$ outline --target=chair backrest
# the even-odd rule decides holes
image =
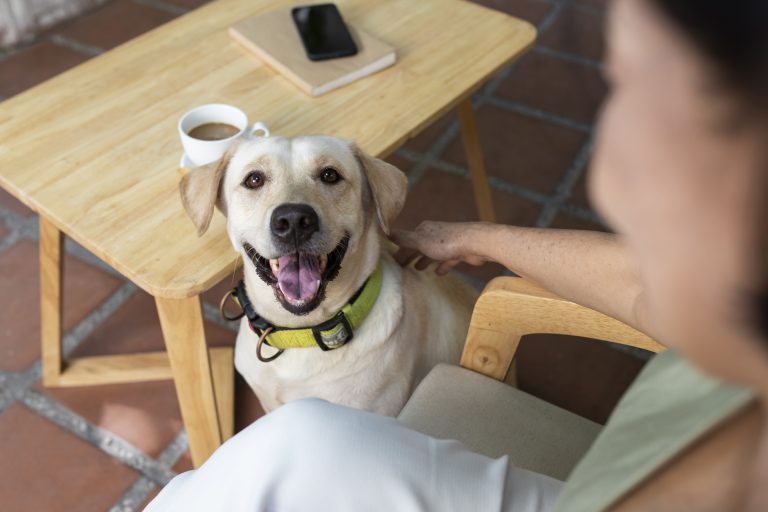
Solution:
[[[501,277],[491,280],[483,291],[475,305],[460,364],[465,368],[484,374],[497,380],[504,380],[508,372],[522,336],[529,334],[547,333],[578,336],[619,343],[655,352],[664,350],[662,345],[639,331],[615,319],[591,309],[563,299],[522,278]]]

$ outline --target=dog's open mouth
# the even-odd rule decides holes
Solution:
[[[251,260],[259,277],[273,288],[276,297],[287,310],[295,314],[305,314],[311,311],[324,300],[325,285],[337,276],[339,271],[349,243],[349,235],[345,235],[331,253],[320,255],[302,252],[292,252],[273,259],[264,258],[248,243],[243,244],[244,249]]]

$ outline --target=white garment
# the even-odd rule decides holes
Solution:
[[[332,404],[316,399],[306,399],[289,403],[260,419],[220,447],[201,468],[175,477],[147,507],[144,512],[183,512],[330,511],[336,512],[483,511],[538,512],[553,510],[562,483],[552,478],[509,466],[507,456],[495,460],[470,451],[457,441],[436,439],[409,429],[395,419]]]

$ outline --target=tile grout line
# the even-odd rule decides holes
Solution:
[[[141,475],[107,512],[135,512],[137,508],[158,485],[144,476]],[[185,432],[182,430],[157,458],[158,462],[170,468],[173,466],[188,448],[188,443]]]
[[[36,214],[30,217],[24,217],[10,210],[0,207],[0,222],[10,229],[12,234],[15,232],[16,241],[23,240],[39,241],[39,216]],[[126,280],[125,276],[107,264],[92,253],[75,242],[71,239],[65,236],[65,250],[69,254],[76,257],[82,261],[97,267],[115,277]],[[13,246],[13,244],[8,245],[4,240],[0,244],[0,253]]]
[[[12,228],[9,233],[4,236],[0,242],[0,255],[4,253],[7,250],[15,246],[18,241],[22,239],[22,238],[18,230]]]
[[[0,207],[0,222],[4,224],[10,228],[21,228],[23,224],[27,223],[29,221],[29,217],[25,217],[9,209],[3,208],[5,207]]]
[[[70,18],[61,20],[51,26],[45,28],[39,33],[27,40],[20,41],[10,48],[4,49],[0,49],[0,62],[7,60],[15,55],[46,41],[49,41],[57,45],[68,48],[82,54],[92,57],[105,51],[102,49],[83,44],[59,34],[50,34],[51,31],[61,28],[70,20],[87,14],[104,6],[110,0],[106,0]]]
[[[560,210],[565,214],[570,215],[565,202],[576,182],[584,170],[593,146],[593,126],[575,122],[565,117],[555,115],[539,109],[531,109],[524,105],[516,102],[510,102],[499,99],[497,106],[505,108],[549,122],[588,133],[589,137],[564,173],[552,197],[544,205],[539,213],[534,225],[538,227],[550,227]],[[544,55],[587,66],[603,69],[603,63],[598,61],[577,55],[552,49],[537,43],[533,50]],[[555,11],[542,22],[542,32],[549,29],[565,5],[579,9],[585,7],[575,3],[571,0],[555,3]],[[585,211],[578,210],[580,214],[588,213],[590,217],[597,217],[594,213],[585,209]]]
[[[182,429],[163,451],[157,459],[161,463],[169,467],[171,467],[176,464],[181,457],[187,450],[189,446],[188,439],[185,431]]]
[[[22,374],[13,378],[12,374],[3,375],[0,381],[0,413],[18,400],[37,414],[57,423],[58,426],[72,432],[70,427],[76,423],[77,415],[47,396],[41,403],[40,399],[31,401],[29,387],[39,380],[42,373],[41,360],[39,359]],[[132,282],[126,281],[103,303],[95,309],[62,339],[63,351],[67,355],[130,298],[138,288]],[[162,483],[167,480],[159,480],[157,471],[145,463],[136,464],[137,456],[148,457],[135,447],[130,446],[118,437],[107,431],[101,431],[97,439],[84,439],[119,461],[137,470],[154,488],[155,483]],[[12,231],[0,243],[0,250],[14,245],[18,241],[24,239],[38,240],[38,216],[26,218],[0,207],[0,218]],[[94,255],[69,239],[66,239],[66,251],[82,260],[121,276]],[[166,447],[166,451],[171,450],[170,467],[186,449],[186,436],[183,429],[177,439]],[[57,418],[69,418],[69,423],[62,424],[37,407],[30,407],[31,403],[38,404],[43,403],[54,404],[58,407]],[[122,447],[119,451],[104,449],[108,445]],[[172,471],[162,477],[173,476]]]
[[[113,506],[108,509],[108,512],[132,512],[136,511],[138,506],[142,503],[157,486],[157,485],[142,475],[135,481]]]
[[[133,0],[133,4],[141,5],[153,8],[157,10],[172,14],[178,16],[185,14],[191,11],[193,9],[178,6],[159,0]]]
[[[605,225],[604,220],[597,214],[590,209],[576,204],[566,202],[560,205],[560,211],[569,215],[584,220],[598,224]]]
[[[476,97],[475,106],[477,110],[486,102],[492,105],[524,115],[589,134],[590,138],[585,142],[565,172],[552,196],[540,194],[526,188],[522,188],[489,175],[489,184],[492,188],[505,191],[543,205],[534,225],[547,228],[551,224],[585,167],[592,147],[592,125],[577,122],[565,117],[519,103],[501,99],[493,96],[497,88],[511,75],[517,62],[516,60],[490,80]],[[446,130],[421,157],[417,152],[402,147],[395,153],[409,160],[417,162],[409,174],[409,183],[410,189],[423,175],[425,170],[430,167],[469,179],[469,173],[467,169],[440,160],[439,156],[444,149],[443,138],[450,142],[455,134],[457,123],[453,122]],[[537,42],[532,50],[552,57],[586,66],[602,69],[602,62],[545,47]],[[547,31],[555,21],[565,6],[572,4],[572,0],[552,3],[552,10],[538,26],[539,36]],[[576,211],[578,217],[596,218],[596,214],[586,209]],[[570,215],[570,209],[563,212]]]
[[[204,319],[218,326],[235,333],[239,332],[240,321],[228,321],[222,318],[221,317],[218,306],[202,300],[201,301]]]
[[[39,358],[33,365],[20,375],[4,373],[0,382],[0,411],[18,401],[37,414],[55,423],[60,427],[80,437],[115,459],[136,470],[153,485],[166,483],[174,474],[171,470],[163,467],[163,461],[155,462],[137,448],[111,433],[89,424],[79,416],[53,399],[29,389],[36,382],[40,379],[42,372],[41,362]],[[63,337],[62,346],[65,356],[71,352],[133,295],[138,288],[129,281],[125,281],[113,294]],[[24,218],[4,209],[0,209],[2,220],[14,231],[13,242],[25,238],[38,239],[37,227],[38,217]],[[173,455],[169,459],[173,464],[186,449],[186,437],[182,429],[180,436],[165,449]],[[84,249],[68,240],[67,251],[100,266],[106,265]]]
[[[546,121],[550,123],[575,130],[584,133],[591,133],[592,128],[592,124],[578,122],[564,116],[559,115],[515,101],[508,100],[496,97],[490,97],[487,101],[492,105],[510,111],[524,115],[528,117]]]
[[[461,131],[458,121],[453,120],[446,129],[430,146],[425,154],[425,160],[417,162],[411,169],[408,176],[409,182],[409,188],[413,188],[418,181],[422,178],[425,172],[430,165],[430,159],[437,160],[450,143]],[[491,96],[500,85],[514,70],[518,61],[516,60],[510,64],[495,76],[483,87],[475,94],[475,98],[472,101],[474,110],[478,110]]]
[[[489,185],[493,188],[510,194],[517,195],[532,202],[540,204],[545,204],[549,200],[549,196],[527,189],[517,186],[495,177],[496,176],[489,176]]]
[[[549,197],[525,188],[521,188],[493,176],[489,176],[489,184],[492,188],[504,191],[544,205],[536,221],[536,225],[543,224],[550,225],[558,211],[558,206],[562,201],[558,194],[567,196],[586,162],[591,146],[591,138],[581,149],[559,183],[554,195]],[[592,127],[561,116],[515,102],[510,102],[493,96],[498,87],[511,75],[518,61],[516,60],[490,80],[476,97],[475,106],[476,110],[486,103],[544,121],[591,134]],[[436,140],[423,157],[419,158],[417,152],[411,152],[406,148],[401,148],[397,153],[404,158],[418,162],[409,174],[409,184],[411,188],[423,175],[425,170],[430,167],[469,179],[469,170],[441,161],[438,157],[455,135],[456,127],[455,121],[449,126],[441,137]],[[599,63],[564,52],[560,52],[543,47],[537,41],[534,50],[553,57],[578,63],[582,65],[601,66]],[[538,28],[540,34],[546,32],[556,20],[565,5],[572,2],[566,1],[553,4],[552,10],[540,24]]]
[[[585,141],[574,159],[566,171],[561,181],[556,188],[556,196],[564,200],[569,197],[575,184],[584,173],[594,148],[594,138],[592,133],[586,141]]]
[[[12,372],[0,371],[0,413],[13,404],[15,400],[13,394],[10,389],[10,387],[15,376]]]
[[[460,131],[458,122],[453,120],[446,129],[430,146],[425,154],[423,159],[416,161],[414,166],[410,170],[408,176],[408,181],[409,189],[412,189],[421,179],[429,166],[429,158],[433,156],[436,158],[448,145]],[[400,155],[400,149],[395,153]]]
[[[538,227],[550,227],[560,209],[559,205],[563,201],[559,199],[559,194],[568,195],[585,165],[579,165],[582,155],[591,151],[592,144],[591,139],[592,127],[577,123],[567,118],[538,109],[528,107],[520,103],[506,101],[499,98],[491,97],[491,104],[508,110],[580,131],[589,133],[590,137],[582,147],[572,163],[568,167],[555,190],[555,194],[548,198],[535,221],[534,225]],[[576,55],[551,49],[540,44],[539,38],[532,51],[566,61],[602,69],[602,64]],[[571,0],[554,3],[553,10],[540,25],[539,34],[543,33],[552,26],[563,9],[564,5],[573,4]],[[514,275],[509,269],[505,269],[503,275]],[[586,157],[582,160],[586,162]]]
[[[466,178],[470,177],[469,169],[430,156],[430,155],[406,148],[401,148],[396,151],[397,155],[413,162],[426,162],[426,165],[448,173]],[[493,188],[505,191],[541,204],[549,203],[562,200],[557,197],[557,189],[553,196],[548,196],[526,188],[519,187],[500,178],[489,176],[489,182]],[[581,148],[566,172],[577,173],[573,181],[578,178],[586,162],[592,143],[590,137]],[[583,160],[580,168],[572,169],[579,160]],[[571,183],[565,194],[570,192]],[[559,183],[558,189],[562,187],[563,183]]]
[[[124,281],[129,282],[131,281],[118,271],[88,250],[78,244],[73,240],[67,237],[65,241],[65,249],[68,254],[75,257],[85,263],[92,265],[113,276]],[[35,236],[35,240],[39,239],[37,233]]]
[[[434,168],[437,170],[469,180],[471,176],[468,169],[442,160],[419,153],[415,151],[403,148],[397,154],[406,159],[413,161],[426,161],[427,166]],[[544,194],[522,187],[513,184],[494,176],[488,176],[490,188],[515,195],[539,204],[545,204],[552,199]]]
[[[582,175],[585,169],[593,148],[593,139],[591,135],[579,150],[576,156],[566,170],[556,188],[555,193],[550,200],[542,208],[534,224],[535,227],[543,228],[551,226],[559,210],[560,205],[568,198],[576,182]]]
[[[0,412],[13,403],[19,402],[38,415],[45,418],[97,448],[101,451],[136,471],[153,484],[163,485],[176,475],[170,468],[187,448],[186,436],[183,429],[164,450],[156,461],[131,444],[112,433],[90,423],[52,398],[29,388],[41,377],[41,362],[39,359],[23,373],[0,372]],[[102,321],[108,317],[130,297],[137,288],[131,283],[125,283],[108,299],[65,336],[64,347],[65,354],[70,351],[87,337]]]
[[[38,42],[37,37],[29,41],[21,41],[16,45],[10,48],[0,49],[0,62],[3,62],[25,49],[32,46]]]
[[[32,230],[32,224],[37,230],[37,222],[36,217],[24,217],[6,208],[0,207],[0,222],[7,227],[10,231],[0,242],[0,255],[15,246],[19,241],[27,239],[29,234]]]
[[[597,69],[601,71],[603,70],[604,66],[603,62],[579,55],[554,49],[542,45],[538,45],[531,51],[560,60]]]
[[[489,80],[487,84],[483,87],[483,96],[477,106],[479,108],[485,102],[487,98],[491,98],[503,81],[507,79],[512,73],[523,55],[517,58],[502,70]],[[534,46],[532,50],[535,50],[539,45],[539,36],[547,31],[558,17],[562,9],[562,4],[558,2],[552,4],[552,9],[542,21],[537,26],[537,38]],[[564,0],[569,3],[572,0]]]
[[[573,0],[565,0],[561,2],[559,1],[552,4],[552,9],[537,27],[538,33],[539,36],[548,30],[554,23],[559,16],[563,9],[563,6],[567,4],[571,4]],[[537,38],[537,45],[538,43],[538,36]]]
[[[477,100],[473,102],[473,107],[476,111],[492,96],[501,83],[509,77],[517,65],[520,59],[516,59],[493,77],[475,94]],[[452,121],[445,131],[431,144],[426,152],[426,157],[438,158],[453,139],[460,131],[458,121]],[[408,181],[409,189],[413,188],[423,176],[429,166],[429,161],[420,161],[411,167],[408,174]],[[537,28],[540,34],[546,31],[558,16],[561,10],[561,4],[553,4],[552,10]]]
[[[175,476],[174,472],[153,459],[125,440],[97,426],[93,425],[82,417],[76,414],[46,395],[30,389],[24,389],[17,400],[31,410],[127,466],[137,471],[154,483],[163,485]]]
[[[590,14],[597,17],[606,17],[606,9],[595,6],[587,5],[579,3],[573,3],[572,6],[573,8],[582,12]]]
[[[126,281],[110,297],[94,310],[63,338],[62,343],[62,349],[64,356],[67,356],[89,336],[114,313],[130,299],[137,291],[138,287],[130,281]]]
[[[164,460],[156,461],[131,444],[112,433],[91,424],[86,420],[54,399],[29,388],[40,379],[42,371],[41,360],[39,359],[22,373],[2,372],[0,381],[2,394],[2,410],[15,402],[19,402],[32,411],[92,445],[113,458],[137,471],[151,482],[162,485],[171,479],[175,474]],[[130,297],[137,288],[128,281],[66,335],[63,342],[64,354],[70,352]],[[171,460],[178,457],[185,450],[186,438],[182,433],[165,450],[171,449],[171,455],[166,455],[166,459]]]
[[[57,45],[74,51],[89,57],[94,57],[102,54],[106,51],[101,48],[85,44],[71,38],[58,34],[53,34],[48,38],[51,42]]]
[[[127,282],[122,285],[71,330],[62,337],[62,345],[64,356],[68,355],[81,343],[108,317],[120,307],[132,296],[136,289],[134,284]],[[22,372],[6,372],[5,378],[0,383],[5,390],[10,390],[12,395],[31,386],[42,377],[42,363],[39,357],[35,362]]]

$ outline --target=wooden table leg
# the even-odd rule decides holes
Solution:
[[[168,299],[156,297],[156,304],[174,379],[178,399],[190,446],[194,466],[199,467],[215,450],[223,442],[219,423],[212,371],[205,339],[201,306],[199,296],[186,299]]]
[[[209,350],[220,430],[223,443],[233,436],[234,432],[234,350],[230,347],[221,347]]]
[[[495,222],[495,216],[491,193],[486,172],[472,101],[470,96],[461,102],[457,108],[464,146],[473,185],[475,199],[480,219],[489,222]]]
[[[137,354],[126,356],[106,356],[75,359],[65,373],[62,352],[63,234],[54,224],[41,216],[39,222],[41,341],[43,381],[45,386],[85,385],[115,382],[132,382],[168,378],[167,364],[169,360],[183,419],[188,437],[194,465],[198,468],[222,442],[233,435],[234,419],[234,368],[232,347],[213,349],[209,356],[204,331],[200,298],[172,299],[155,298],[167,351],[167,360],[164,354]]]
[[[59,229],[44,217],[40,216],[39,221],[39,250],[40,286],[41,343],[43,383],[52,386],[58,379],[62,370],[62,308],[63,254],[63,237]]]

